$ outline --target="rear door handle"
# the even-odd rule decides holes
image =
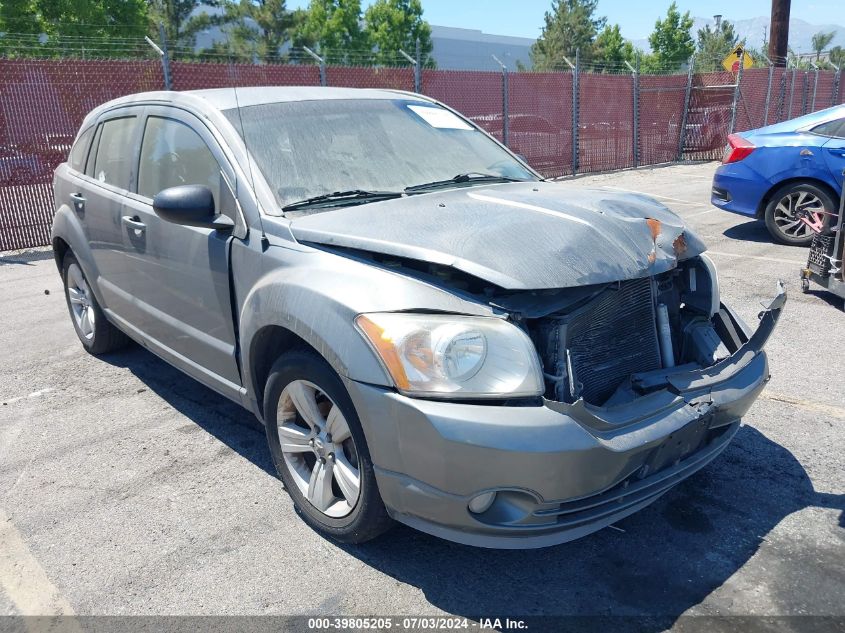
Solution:
[[[85,205],[86,199],[81,193],[75,192],[68,195],[72,203],[73,207],[77,214],[81,217],[83,217],[85,209]]]
[[[122,223],[128,227],[136,231],[141,232],[145,230],[146,226],[137,216],[122,216]]]

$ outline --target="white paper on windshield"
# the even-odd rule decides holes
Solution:
[[[450,111],[443,108],[413,105],[406,106],[434,128],[447,129],[470,130],[475,129]]]

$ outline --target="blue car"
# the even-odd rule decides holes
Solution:
[[[724,157],[713,179],[711,202],[719,208],[764,220],[769,231],[777,242],[792,245],[810,245],[813,230],[799,219],[803,216],[815,222],[829,225],[832,215],[838,213],[838,203],[843,187],[842,173],[845,168],[845,104],[765,127],[729,135]]]

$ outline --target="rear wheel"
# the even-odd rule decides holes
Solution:
[[[358,543],[373,539],[393,525],[379,494],[364,434],[350,398],[339,377],[324,360],[309,350],[297,350],[284,355],[273,365],[265,392],[264,406],[267,437],[274,464],[299,513],[310,526],[325,535],[345,543]]]
[[[800,217],[805,216],[812,220],[818,220],[824,227],[828,226],[830,217],[827,213],[835,213],[837,207],[835,202],[828,191],[814,184],[800,182],[787,185],[777,190],[772,196],[765,210],[765,222],[768,230],[776,241],[783,244],[799,246],[809,246],[812,240],[813,231]]]
[[[69,251],[63,259],[63,278],[65,295],[73,326],[80,341],[88,352],[97,355],[115,351],[125,346],[129,341],[128,337],[107,321],[75,256]]]

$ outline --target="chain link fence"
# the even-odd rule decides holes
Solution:
[[[579,72],[578,91],[578,126],[577,130],[578,158],[577,164],[579,171],[586,172],[604,171],[635,166],[634,148],[635,138],[634,95],[635,79],[629,74],[599,74]]]
[[[560,177],[585,172],[607,171],[684,160],[718,159],[730,132],[751,129],[845,102],[840,72],[766,68],[747,69],[736,76],[729,72],[651,75],[638,73],[633,67],[581,68],[576,62],[553,72],[480,71],[425,68],[411,55],[401,51],[392,56],[382,55],[378,66],[367,55],[337,52],[322,58],[310,51],[290,50],[276,63],[230,63],[222,54],[214,61],[171,61],[148,54],[133,44],[131,59],[92,59],[78,48],[73,58],[0,59],[0,251],[48,244],[53,207],[51,187],[53,169],[65,159],[76,132],[86,113],[101,103],[131,93],[165,89],[167,76],[174,90],[260,85],[320,85],[417,91],[455,108],[524,158],[545,177]]]
[[[669,162],[681,159],[683,154],[680,150],[682,129],[685,125],[684,118],[688,79],[688,75],[644,75],[639,78],[639,95],[638,99],[639,123],[638,127],[639,149],[638,165],[649,165]]]
[[[574,135],[571,105],[573,101],[573,72],[521,72],[508,74],[508,145],[513,151],[527,159],[531,165],[547,177],[560,177],[572,173],[572,151]]]
[[[125,94],[161,89],[163,81],[162,66],[158,61],[75,60],[71,61],[0,59],[0,251],[48,244],[53,211],[52,190],[52,175],[56,166],[66,159],[77,130],[86,113],[101,103]]]

